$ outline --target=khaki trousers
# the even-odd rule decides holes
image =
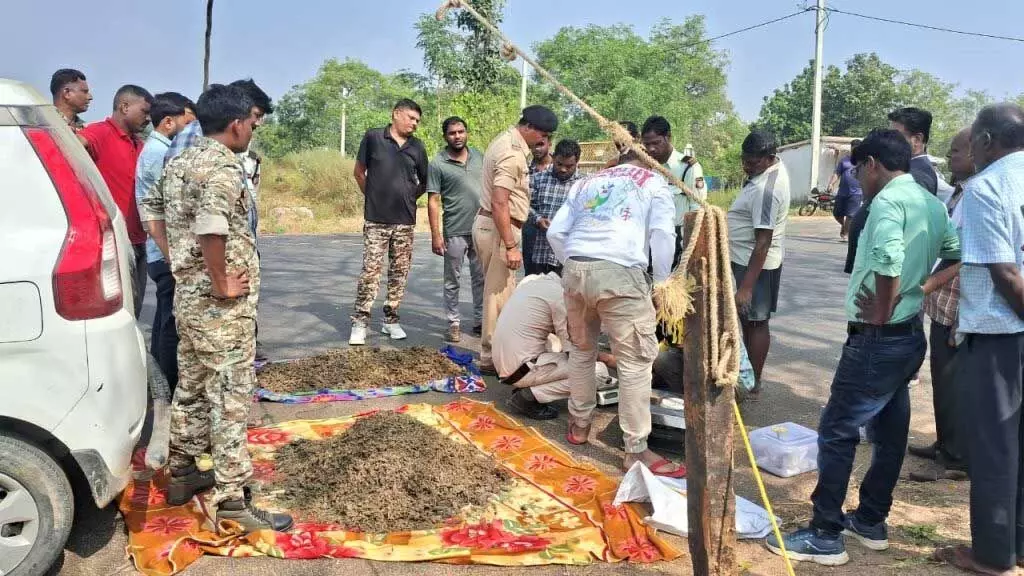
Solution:
[[[561,353],[545,353],[538,357],[536,361],[530,363],[532,369],[521,379],[515,383],[514,388],[529,388],[537,401],[543,404],[570,398],[571,392],[571,386],[569,378],[569,352]],[[607,368],[602,362],[597,362],[594,367],[595,375],[600,381],[606,381],[610,375]]]
[[[651,295],[651,287],[644,270],[626,267],[607,261],[579,261],[570,258],[565,264],[562,279],[565,295],[569,337],[576,348],[569,353],[571,394],[569,402],[571,421],[580,427],[588,425],[595,407],[597,389],[594,368],[598,352],[597,338],[602,331],[609,336],[612,353],[616,358],[619,386],[619,420],[623,432],[626,452],[634,454],[647,450],[647,438],[651,430],[650,400],[651,396],[652,366],[658,350],[655,333],[656,321]]]
[[[502,308],[509,299],[517,283],[516,271],[508,269],[506,262],[506,251],[492,218],[481,215],[477,215],[474,221],[473,232],[473,240],[484,276],[483,319],[481,341],[481,365],[492,366],[491,343],[497,320]],[[521,239],[521,231],[513,226],[512,231],[518,244]]]

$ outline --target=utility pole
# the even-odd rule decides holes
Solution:
[[[528,65],[525,59],[522,59],[521,68],[521,80],[520,103],[521,110],[527,108],[527,88],[528,84],[527,67]]]
[[[823,40],[825,12],[825,0],[817,0],[816,13],[816,36],[814,83],[811,146],[811,170],[809,191],[815,189],[818,185],[821,149],[822,86],[823,56]]]
[[[343,87],[341,89],[342,105],[341,126],[340,149],[342,158],[346,156],[346,140],[347,118],[347,102],[350,92],[350,88]]]

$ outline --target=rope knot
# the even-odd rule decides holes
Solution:
[[[435,16],[438,21],[443,21],[446,19],[448,11],[451,9],[459,9],[462,5],[462,0],[445,0],[435,13]]]

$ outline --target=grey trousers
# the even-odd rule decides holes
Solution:
[[[461,278],[464,261],[468,255],[470,272],[474,314],[474,327],[482,325],[483,308],[484,274],[471,236],[456,236],[445,239],[446,249],[444,259],[444,302],[448,323],[460,323],[459,303],[460,299]]]
[[[1024,333],[1000,335],[968,334],[958,353],[959,375],[971,385],[961,387],[961,404],[965,418],[967,452],[970,480],[970,525],[974,558],[985,565],[1002,570],[1013,568],[1019,559],[1024,559],[1024,428],[1022,409],[1022,380],[1024,376]]]

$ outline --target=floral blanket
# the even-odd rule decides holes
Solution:
[[[486,390],[486,384],[474,362],[471,354],[461,353],[448,345],[438,351],[447,358],[462,368],[462,374],[420,384],[401,386],[364,389],[325,389],[294,393],[277,393],[261,387],[257,384],[254,394],[257,401],[265,401],[292,404],[344,401],[354,401],[409,394],[414,394],[432,391],[456,394],[481,392]],[[281,363],[291,362],[295,360],[285,360]]]
[[[286,559],[357,558],[386,561],[437,561],[450,563],[513,566],[631,561],[644,563],[678,558],[681,553],[644,525],[633,505],[613,506],[619,480],[606,476],[589,464],[580,463],[531,428],[524,427],[489,404],[463,399],[441,406],[409,404],[399,410],[431,426],[458,442],[468,442],[494,457],[513,474],[512,488],[482,507],[466,507],[459,516],[433,530],[371,534],[347,532],[333,525],[302,522],[302,511],[291,511],[298,521],[290,533],[261,532],[248,535],[218,535],[200,497],[180,508],[166,505],[166,474],[132,482],[121,496],[120,504],[129,532],[128,552],[140,572],[152,576],[166,576],[180,572],[203,554],[238,557],[262,555]],[[288,422],[249,430],[249,444],[257,483],[274,473],[274,453],[294,438],[321,439],[343,432],[358,419],[375,411],[345,418]],[[257,494],[258,503],[269,508],[276,508],[272,494]],[[139,453],[134,464],[141,472],[144,459]]]

